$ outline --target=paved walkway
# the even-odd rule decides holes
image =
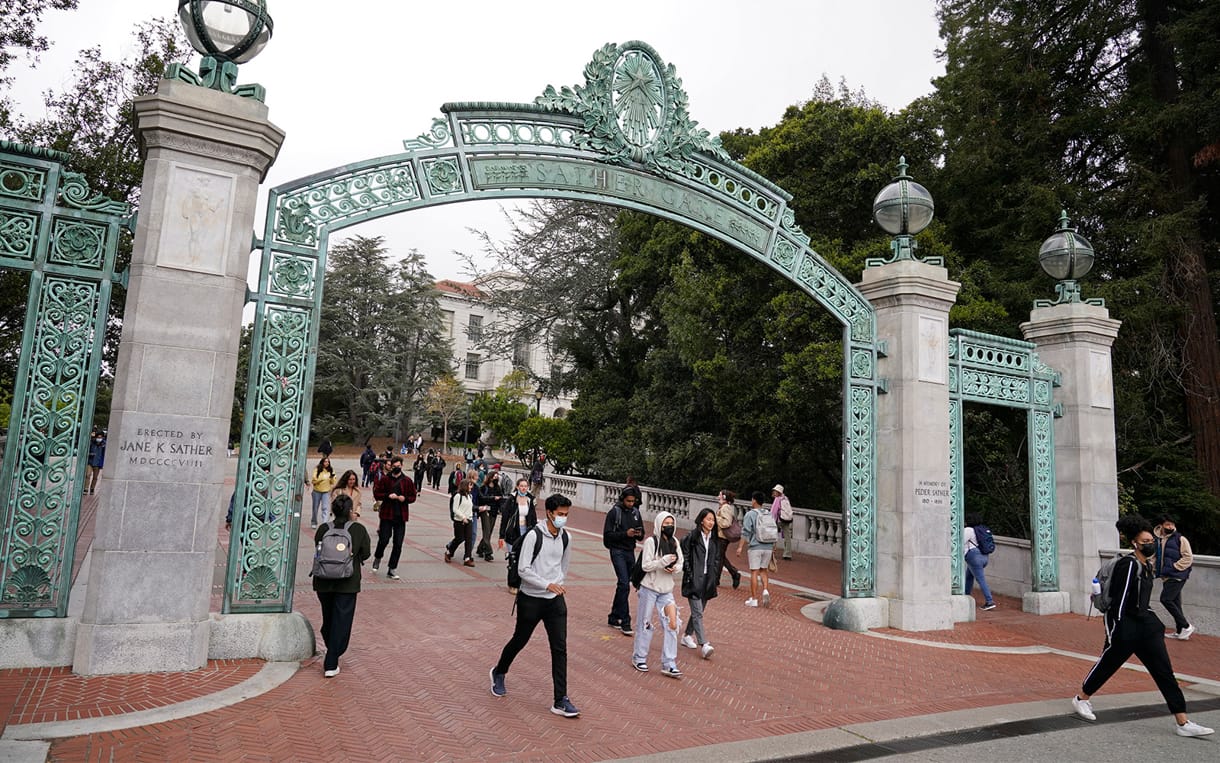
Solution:
[[[189,673],[80,678],[66,669],[0,671],[0,719],[6,740],[47,738],[51,747],[0,747],[0,759],[208,761],[505,761],[604,760],[663,754],[666,760],[744,760],[825,754],[821,759],[859,759],[900,753],[923,759],[1029,757],[1040,739],[1062,739],[1064,761],[1129,756],[1142,746],[1179,760],[1220,759],[1216,739],[1178,739],[1148,676],[1137,669],[1120,671],[1095,700],[1100,726],[1073,720],[1068,702],[1101,645],[1101,623],[1076,615],[1037,617],[1022,613],[1016,600],[999,598],[1000,608],[951,631],[913,634],[885,629],[861,635],[826,629],[804,614],[821,592],[838,592],[839,564],[806,557],[781,566],[770,609],[745,608],[746,591],[723,586],[705,616],[715,655],[707,661],[680,647],[681,681],[631,669],[631,640],[604,625],[614,581],[600,538],[601,514],[577,508],[569,525],[575,530],[569,594],[569,689],[583,716],[573,721],[550,714],[549,654],[541,628],[508,675],[508,698],[489,695],[487,672],[513,628],[512,601],[505,588],[503,556],[472,569],[442,562],[442,544],[450,535],[445,496],[427,490],[412,511],[400,581],[367,577],[359,601],[351,646],[335,679],[322,678],[320,658],[307,659],[291,677],[269,680],[260,661],[222,661]],[[1189,642],[1167,642],[1201,722],[1220,726],[1220,638],[1197,636]],[[303,534],[295,606],[317,625],[317,603],[307,579],[308,532]],[[1025,731],[953,737],[946,732],[1041,718]],[[923,749],[885,741],[922,738]],[[1096,746],[1073,746],[1074,737],[1098,739]],[[659,668],[659,638],[654,640],[652,665]],[[1107,751],[1129,735],[1130,745]],[[1014,744],[988,752],[986,744]]]

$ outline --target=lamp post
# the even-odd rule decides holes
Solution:
[[[1080,302],[1104,307],[1104,300],[1098,299],[1082,300],[1078,279],[1083,277],[1091,270],[1095,260],[1095,251],[1086,238],[1077,233],[1077,229],[1071,226],[1065,209],[1059,219],[1059,228],[1042,243],[1039,252],[1039,264],[1046,273],[1058,281],[1056,288],[1057,300],[1035,300],[1034,307],[1049,307],[1054,305]]]
[[[544,396],[543,392],[539,389],[534,391],[534,396],[536,403],[536,415],[540,415],[540,410],[541,402]]]
[[[179,64],[172,64],[167,69],[165,77],[261,101],[265,99],[265,89],[258,84],[236,85],[237,65],[250,61],[263,49],[272,36],[273,22],[266,9],[266,0],[179,0],[179,20],[193,48],[203,56],[198,74]]]
[[[921,260],[913,255],[917,245],[914,236],[926,228],[934,217],[934,202],[927,189],[907,175],[905,157],[900,157],[897,174],[891,183],[883,188],[875,198],[873,205],[873,218],[881,228],[894,237],[891,243],[892,256],[888,258],[869,258],[866,262],[866,267],[874,267],[902,260],[915,260],[943,266],[943,258],[933,257]]]

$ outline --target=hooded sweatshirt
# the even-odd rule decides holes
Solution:
[[[664,542],[662,526],[666,518],[673,518],[670,512],[660,512],[654,519],[654,531],[652,537],[646,539],[643,545],[641,566],[645,573],[641,585],[659,593],[667,593],[672,591],[676,584],[680,584],[683,572],[684,557],[675,536],[673,543],[673,551],[658,550],[658,542]],[[668,553],[675,554],[677,558],[671,571],[666,569],[663,557]]]

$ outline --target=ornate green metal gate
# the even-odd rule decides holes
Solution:
[[[237,511],[224,600],[225,612],[289,611],[291,607],[301,485],[327,243],[330,233],[372,219],[426,207],[476,199],[553,198],[592,201],[643,211],[684,224],[732,245],[785,275],[832,313],[844,326],[844,510],[847,535],[844,545],[843,594],[848,597],[874,596],[876,338],[873,308],[854,286],[809,247],[809,238],[795,224],[788,193],[729,158],[717,141],[688,117],[686,94],[674,68],[645,43],[604,45],[586,68],[584,86],[548,88],[531,104],[491,103],[446,104],[429,133],[404,143],[405,152],[348,165],[275,188],[270,192],[255,307],[254,340],[237,488]]]
[[[0,141],[0,267],[30,273],[29,295],[14,389],[11,418],[0,477],[0,503],[3,507],[3,537],[0,541],[0,617],[63,617],[66,613],[89,438],[112,283],[125,280],[114,272],[116,251],[121,230],[133,223],[126,204],[92,194],[83,176],[62,170],[65,154]]]
[[[1058,591],[1059,586],[1053,418],[1062,415],[1061,407],[1052,402],[1052,388],[1060,384],[1060,375],[1039,360],[1033,343],[959,329],[951,329],[949,346],[951,515],[950,524],[953,594],[964,593],[964,555],[961,532],[964,513],[963,422],[962,403],[973,402],[1019,408],[1027,411],[1028,466],[1030,478],[1030,506],[1032,533],[1032,582],[1034,592]]]

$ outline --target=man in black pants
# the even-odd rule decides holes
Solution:
[[[1139,659],[1156,683],[1177,723],[1176,734],[1191,737],[1210,735],[1215,731],[1188,720],[1184,696],[1178,684],[1165,646],[1164,627],[1159,619],[1148,607],[1156,575],[1155,558],[1157,547],[1150,522],[1137,515],[1125,515],[1116,524],[1119,533],[1132,544],[1135,554],[1118,559],[1108,582],[1110,603],[1105,615],[1106,643],[1099,660],[1085,678],[1080,693],[1071,700],[1077,715],[1087,720],[1097,720],[1089,698],[1134,654]]]
[[[629,487],[623,489],[617,502],[606,515],[603,531],[603,544],[609,551],[610,559],[616,575],[616,587],[607,621],[609,627],[620,630],[625,635],[633,635],[629,605],[629,575],[636,558],[636,545],[644,536],[643,523],[636,496]]]
[[[401,555],[406,523],[409,519],[409,505],[415,501],[417,495],[414,483],[402,470],[402,456],[393,456],[390,461],[390,472],[379,478],[374,487],[374,498],[381,502],[379,517],[378,541],[374,555],[372,570],[377,572],[386,547],[392,539],[393,544],[387,568],[387,577],[394,580],[400,579],[396,571]]]
[[[563,527],[567,522],[571,501],[558,493],[546,499],[546,522],[527,533],[523,541],[518,561],[521,583],[516,602],[517,618],[513,636],[503,649],[498,662],[490,671],[491,693],[498,697],[506,696],[505,677],[515,657],[526,646],[539,622],[543,623],[548,637],[552,666],[553,696],[552,713],[570,718],[579,717],[579,711],[567,697],[567,671],[566,652],[567,612],[564,583],[570,562],[570,539]]]
[[[1196,630],[1185,617],[1181,604],[1182,589],[1189,578],[1193,562],[1193,556],[1190,544],[1187,539],[1178,532],[1175,519],[1168,515],[1162,515],[1158,520],[1158,525],[1153,529],[1157,540],[1157,571],[1162,580],[1162,591],[1159,600],[1174,620],[1175,628],[1174,632],[1166,634],[1167,638],[1188,641]]]

